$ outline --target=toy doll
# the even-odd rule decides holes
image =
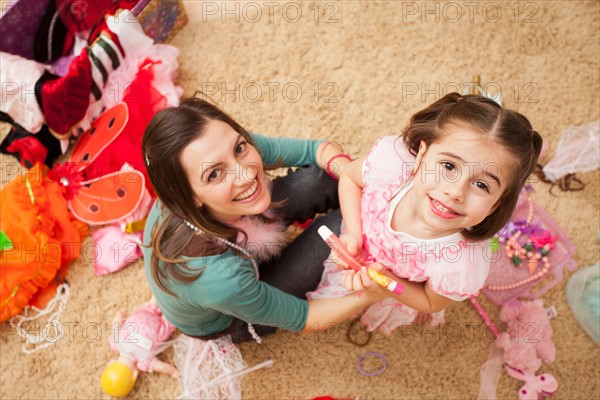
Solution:
[[[129,394],[140,371],[151,372],[155,371],[167,374],[174,378],[179,378],[178,370],[173,366],[157,359],[156,356],[172,344],[166,341],[176,328],[163,316],[153,297],[128,317],[124,308],[118,311],[111,326],[113,330],[109,340],[110,348],[119,353],[119,357],[111,361],[103,372],[101,379],[101,386],[105,393],[114,397],[123,397]]]

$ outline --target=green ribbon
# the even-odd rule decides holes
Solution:
[[[490,239],[490,241],[491,249],[492,253],[496,253],[500,248],[500,244],[499,239],[495,236]]]
[[[0,230],[0,251],[10,250],[14,248],[13,244],[9,237],[6,235],[4,231]]]

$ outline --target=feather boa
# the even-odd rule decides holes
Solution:
[[[261,261],[266,261],[280,254],[281,250],[286,246],[287,242],[285,238],[285,234],[286,226],[281,222],[274,222],[268,223],[255,216],[244,216],[232,224],[237,228],[246,233],[247,237],[247,241],[243,247],[254,257]],[[244,239],[244,235],[240,232],[237,237],[236,243],[241,244]]]

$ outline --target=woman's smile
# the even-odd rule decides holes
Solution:
[[[258,180],[255,178],[251,186],[246,190],[239,195],[234,198],[233,201],[239,202],[244,201],[252,201],[256,198],[257,198],[260,193],[260,186]]]

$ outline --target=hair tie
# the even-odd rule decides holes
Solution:
[[[382,374],[386,370],[387,366],[387,361],[386,357],[382,354],[377,352],[368,352],[363,354],[358,358],[357,365],[359,372],[365,376],[369,377],[376,376]],[[381,360],[383,365],[380,369],[370,372],[366,371],[361,364],[366,357],[373,357],[377,358]]]
[[[366,331],[367,337],[366,335],[366,339],[362,342],[359,342],[355,340],[352,336],[351,331],[352,333],[353,329],[358,322],[360,322],[360,318],[358,318],[351,322],[351,323],[348,328],[347,333],[347,338],[349,342],[357,346],[362,347],[366,346],[369,342],[370,341],[372,332]]]
[[[461,95],[456,101],[457,103],[462,100],[463,100],[463,98]]]

